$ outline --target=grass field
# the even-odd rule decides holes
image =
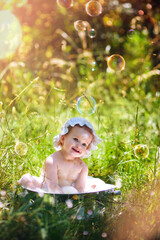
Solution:
[[[140,212],[143,212],[144,219],[143,223],[149,218],[151,213],[153,219],[150,223],[146,232],[152,233],[157,226],[157,214],[152,213],[157,211],[158,203],[157,185],[159,181],[159,143],[158,114],[159,108],[158,104],[159,98],[148,95],[144,100],[144,106],[135,101],[132,102],[125,98],[116,98],[103,103],[103,105],[97,106],[96,112],[91,115],[80,115],[75,106],[69,106],[61,103],[54,106],[48,105],[42,105],[40,109],[38,105],[25,105],[22,100],[28,98],[29,90],[16,100],[6,110],[2,110],[1,115],[1,167],[0,171],[1,175],[1,215],[0,228],[1,228],[0,239],[102,239],[103,237],[107,239],[120,239],[121,233],[118,238],[114,237],[117,231],[124,231],[124,225],[121,226],[121,218],[124,222],[123,215],[126,216],[125,221],[129,218],[134,225],[137,220],[138,227],[142,226],[138,221]],[[57,135],[60,131],[61,127],[66,120],[75,116],[82,116],[91,121],[95,128],[97,133],[103,140],[99,146],[98,150],[92,152],[92,156],[85,160],[89,168],[89,174],[95,177],[99,177],[108,183],[115,184],[121,189],[122,195],[120,196],[98,200],[83,199],[79,200],[70,199],[72,207],[68,207],[67,202],[63,201],[58,202],[56,198],[46,195],[37,197],[33,194],[26,193],[21,187],[17,187],[17,181],[23,174],[28,172],[38,176],[43,163],[46,157],[54,151],[52,143],[53,136]],[[136,235],[134,231],[138,232],[130,223],[128,235],[125,239],[130,239]],[[149,153],[140,148],[135,156],[135,146],[142,144],[147,146]],[[150,198],[156,195],[153,203]],[[81,208],[81,215],[78,214]],[[34,96],[35,100],[40,101]],[[123,234],[127,234],[126,230]],[[143,230],[141,233],[143,238]],[[87,211],[92,214],[87,214]]]
[[[0,23],[0,240],[17,240],[24,239],[43,240],[48,239],[61,240],[93,240],[97,239],[118,240],[160,240],[160,202],[160,111],[159,28],[160,16],[156,1],[108,1],[98,1],[104,6],[101,16],[91,17],[84,10],[85,1],[77,0],[73,8],[65,6],[73,1],[60,1],[44,0],[27,1],[15,0],[9,1],[1,0]],[[91,122],[102,141],[89,158],[84,160],[88,166],[90,176],[101,178],[107,183],[116,185],[116,189],[121,191],[121,195],[88,194],[83,197],[75,195],[68,199],[54,195],[33,193],[27,191],[19,186],[17,182],[24,173],[39,176],[44,159],[56,150],[53,147],[53,137],[59,134],[61,127],[69,118],[81,116],[85,118]],[[75,29],[75,22],[79,19],[85,19],[79,23],[87,24],[84,31]],[[91,27],[96,36],[89,37],[88,33]],[[84,97],[84,102],[77,103],[80,97]],[[118,61],[112,59],[118,54]],[[14,15],[9,13],[8,8]],[[87,98],[91,101],[89,105]]]

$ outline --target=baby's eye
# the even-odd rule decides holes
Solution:
[[[87,146],[85,143],[81,144],[85,147]]]
[[[78,141],[78,139],[76,138],[72,138],[76,141]]]

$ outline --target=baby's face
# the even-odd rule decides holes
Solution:
[[[69,133],[61,137],[62,149],[66,151],[74,157],[82,157],[86,152],[89,146],[93,139],[93,135],[85,128],[77,126],[76,126],[72,128]]]

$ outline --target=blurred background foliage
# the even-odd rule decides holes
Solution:
[[[16,62],[17,66],[10,66],[5,75],[6,80],[1,82],[1,90],[2,98],[6,104],[34,77],[39,76],[39,84],[38,88],[33,88],[33,92],[40,95],[39,102],[45,100],[46,104],[54,102],[50,92],[54,87],[65,90],[65,94],[56,92],[61,97],[63,95],[68,104],[73,104],[76,98],[84,92],[93,95],[98,103],[100,100],[104,101],[106,97],[114,98],[115,94],[121,97],[132,98],[133,101],[139,98],[143,100],[148,92],[152,92],[153,96],[159,91],[160,84],[159,79],[159,44],[159,8],[155,1],[144,1],[138,2],[134,0],[130,1],[100,1],[103,7],[103,11],[101,15],[97,17],[91,17],[86,14],[85,9],[86,1],[74,1],[73,7],[67,9],[59,7],[55,0],[49,1],[37,0],[33,1],[21,0],[4,1],[2,0],[0,4],[1,9],[10,9],[17,17],[22,25],[23,37],[20,47],[11,59],[2,61],[0,65],[1,71],[12,61]],[[106,61],[107,56],[117,53],[125,57],[126,66],[124,71],[116,73],[110,73],[106,71],[107,66]],[[96,30],[97,34],[95,39],[90,39],[85,32],[77,32],[74,28],[73,22],[80,19],[87,21]],[[137,32],[132,38],[128,38],[128,30],[133,29]],[[14,83],[17,86],[15,90]],[[18,62],[24,63],[20,65]]]

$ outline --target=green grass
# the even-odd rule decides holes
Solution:
[[[122,185],[121,190],[123,196],[116,198],[114,196],[108,204],[108,198],[86,202],[86,200],[82,199],[75,203],[73,199],[73,208],[68,208],[65,202],[56,202],[53,196],[36,197],[28,193],[24,198],[25,191],[20,188],[16,188],[16,182],[23,174],[28,172],[34,175],[39,175],[43,163],[46,157],[54,151],[52,143],[53,136],[58,134],[63,123],[68,119],[75,116],[80,116],[76,109],[60,105],[58,109],[56,105],[54,115],[52,106],[43,106],[40,112],[38,105],[28,107],[27,111],[16,111],[15,108],[19,109],[21,104],[23,105],[22,99],[16,102],[16,108],[10,107],[6,113],[4,109],[0,131],[1,137],[1,166],[0,170],[1,180],[1,189],[2,193],[0,197],[1,206],[0,213],[0,239],[102,239],[102,233],[108,233],[108,239],[112,239],[112,237],[117,228],[117,220],[127,211],[125,205],[126,201],[129,206],[137,206],[137,202],[132,203],[132,197],[133,191],[140,193],[144,189],[148,189],[152,190],[159,178],[159,174],[158,159],[156,159],[156,153],[158,149],[159,139],[159,132],[157,121],[158,104],[150,111],[146,111],[147,105],[138,104],[135,100],[131,102],[126,98],[119,98],[107,102],[102,106],[97,106],[96,112],[92,115],[84,117],[91,121],[95,128],[97,133],[103,140],[99,146],[98,150],[92,152],[92,156],[85,160],[89,168],[89,175],[99,177],[108,183],[115,184],[117,178],[121,179]],[[139,159],[135,156],[133,147],[138,144],[146,144],[149,149],[149,153],[148,157]],[[17,141],[21,141],[27,145],[29,151],[24,155],[20,155],[15,152],[15,145]],[[84,217],[85,211],[90,208],[95,213],[90,217]],[[78,220],[75,216],[81,211],[82,219]],[[160,101],[153,97],[152,102]],[[146,190],[146,203],[149,199]],[[84,210],[83,205],[87,206]]]
[[[133,38],[128,38],[125,34],[128,29],[130,20],[135,14],[135,8],[131,17],[120,10],[114,12],[113,17],[119,16],[124,26],[123,31],[102,24],[103,20],[98,23],[96,17],[93,21],[96,26],[97,38],[93,42],[87,39],[79,38],[71,23],[80,17],[78,12],[66,16],[67,11],[56,8],[55,24],[51,15],[52,8],[46,0],[44,11],[37,11],[37,3],[28,5],[22,10],[27,12],[28,16],[22,24],[23,36],[22,45],[12,59],[4,60],[0,66],[0,203],[0,240],[36,239],[91,240],[99,239],[118,240],[146,240],[160,239],[159,232],[160,227],[159,220],[159,214],[160,158],[158,153],[160,146],[160,101],[158,59],[158,26],[159,14],[150,12],[153,21],[149,21],[144,17],[150,29],[146,27],[141,31],[137,31]],[[40,196],[36,194],[27,192],[19,186],[17,188],[17,182],[23,174],[28,173],[39,176],[45,158],[55,151],[53,147],[53,137],[57,135],[65,121],[76,116],[81,116],[89,120],[102,140],[97,149],[88,159],[84,159],[89,168],[89,175],[103,179],[107,183],[116,184],[118,180],[122,184],[121,188],[122,196],[115,196],[87,195],[83,198],[71,199],[73,206],[69,209],[64,199],[60,199],[55,196],[46,195]],[[76,109],[76,99],[84,94],[95,98],[97,109],[92,115],[81,115]],[[126,62],[125,70],[120,72],[111,72],[107,70],[106,56],[116,53],[122,54]],[[144,144],[148,146],[149,156],[137,158],[134,152],[134,147],[139,144]],[[26,144],[27,152],[23,155],[16,153],[15,148],[18,141]],[[14,7],[18,2],[13,0],[6,4],[6,1],[2,1],[2,8]],[[98,33],[106,31],[107,38],[103,42]],[[78,6],[82,6],[84,1],[77,1]],[[106,43],[111,49],[106,53]],[[107,11],[109,3],[104,1]],[[35,12],[34,21],[29,22]],[[83,49],[82,44],[87,45],[88,49]],[[52,27],[44,27],[46,23]]]

